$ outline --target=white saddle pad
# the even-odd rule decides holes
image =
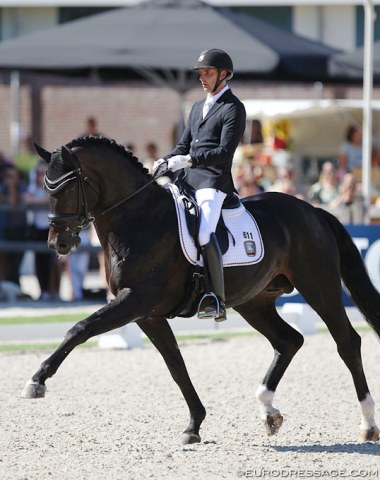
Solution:
[[[242,205],[238,208],[234,209],[223,209],[222,213],[225,224],[235,240],[235,246],[229,234],[229,247],[227,251],[223,256],[223,265],[226,267],[252,265],[261,261],[264,256],[264,248],[262,238],[256,222],[253,216]],[[184,196],[180,194],[177,186],[173,184],[166,184],[172,195],[176,208],[179,230],[179,236],[182,249],[187,260],[194,265],[203,265],[203,259],[197,260],[197,250],[193,239],[189,233],[186,222],[184,200]]]

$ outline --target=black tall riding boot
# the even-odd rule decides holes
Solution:
[[[199,306],[198,313],[199,318],[213,319],[218,322],[226,320],[225,299],[224,278],[222,256],[216,236],[213,232],[210,237],[210,242],[207,244],[201,247],[202,254],[209,281],[209,290],[202,299]]]

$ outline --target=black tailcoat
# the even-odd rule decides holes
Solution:
[[[180,177],[195,189],[206,188],[213,188],[228,193],[234,192],[234,187],[231,172],[232,162],[235,150],[242,139],[246,123],[246,116],[245,107],[229,88],[216,102],[211,108],[204,119],[202,117],[203,107],[205,100],[199,101],[194,104],[190,113],[187,125],[179,142],[172,152],[164,158],[168,159],[175,155],[190,155],[192,159],[192,166],[184,169]]]

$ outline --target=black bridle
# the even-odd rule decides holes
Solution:
[[[45,174],[44,181],[44,187],[49,194],[53,196],[63,189],[70,182],[76,180],[78,185],[78,200],[77,213],[73,214],[57,213],[52,213],[48,214],[49,226],[71,233],[72,236],[78,236],[81,231],[87,228],[94,220],[89,211],[85,185],[89,185],[99,197],[100,191],[98,186],[82,173],[79,162],[76,156],[71,150],[64,146],[61,148],[66,150],[69,155],[74,168],[70,171],[61,176],[55,180],[50,180]],[[67,223],[71,224],[75,222],[75,226],[69,227]]]
[[[44,181],[44,187],[49,194],[53,196],[63,189],[68,183],[74,180],[78,181],[78,205],[76,214],[50,213],[48,216],[49,226],[71,233],[72,236],[78,236],[82,230],[87,228],[94,221],[94,217],[90,216],[86,194],[85,185],[89,185],[96,193],[99,197],[100,191],[99,187],[86,176],[83,175],[79,161],[74,153],[67,147],[63,145],[62,150],[64,149],[69,156],[74,168],[52,182],[45,174]],[[150,181],[143,185],[130,195],[113,205],[104,210],[100,215],[104,215],[128,201],[153,183],[160,177],[167,173],[167,161],[157,169],[157,170]],[[67,222],[71,223],[75,221],[78,223],[73,227],[67,226]]]

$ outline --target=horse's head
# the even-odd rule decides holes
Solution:
[[[89,214],[99,198],[99,187],[83,173],[80,162],[77,156],[72,150],[65,146],[51,153],[35,144],[36,152],[49,164],[45,178],[45,188],[50,196],[50,214],[48,215],[50,226],[48,241],[49,247],[61,255],[66,255],[76,248],[80,242],[79,235],[82,229],[87,228],[94,218]]]

